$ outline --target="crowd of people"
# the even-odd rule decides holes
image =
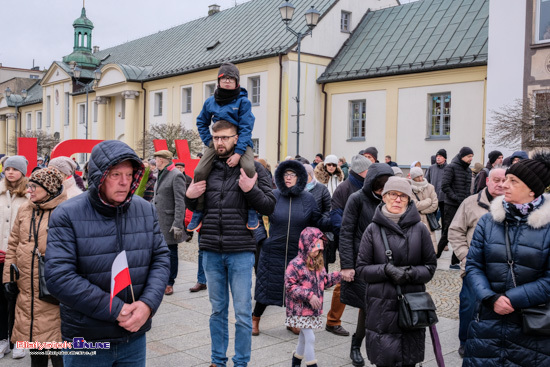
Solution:
[[[302,156],[290,157],[278,163],[273,172],[267,161],[254,155],[250,138],[254,122],[246,90],[239,86],[239,70],[230,63],[220,67],[217,92],[206,101],[197,122],[206,149],[197,171],[187,176],[184,163],[177,163],[169,150],[157,150],[151,160],[141,159],[126,143],[110,140],[97,144],[83,168],[85,181],[80,180],[77,163],[69,157],[58,157],[36,167],[27,179],[28,163],[24,156],[3,158],[0,186],[0,260],[3,285],[0,289],[0,358],[11,351],[13,358],[22,358],[27,351],[12,344],[18,341],[40,342],[84,340],[111,344],[109,349],[98,349],[95,355],[45,354],[30,347],[31,366],[47,366],[49,357],[54,366],[145,365],[146,333],[164,296],[172,296],[178,272],[178,246],[197,233],[199,246],[197,282],[189,292],[207,291],[212,310],[209,325],[211,341],[211,367],[227,366],[229,304],[231,296],[235,315],[234,366],[247,366],[251,357],[252,338],[261,335],[261,320],[267,306],[286,306],[285,328],[299,337],[292,355],[292,366],[317,366],[314,329],[322,328],[343,338],[351,335],[340,322],[347,305],[357,313],[357,323],[350,340],[350,359],[353,366],[365,366],[364,351],[369,362],[377,366],[414,366],[425,359],[425,328],[410,330],[400,326],[399,300],[406,295],[423,291],[434,275],[439,257],[447,250],[453,250],[451,269],[461,270],[459,350],[464,366],[550,366],[550,337],[523,330],[522,310],[550,302],[550,207],[545,192],[550,183],[550,155],[538,151],[530,157],[522,150],[505,159],[500,151],[489,152],[486,166],[473,165],[474,150],[465,146],[447,164],[447,151],[439,148],[428,167],[418,161],[399,166],[388,154],[380,164],[377,147],[368,147],[352,157],[317,154],[311,163]],[[323,326],[323,290],[334,287],[326,322]],[[328,272],[328,265],[339,259],[339,271]]]

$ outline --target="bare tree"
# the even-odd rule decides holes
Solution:
[[[198,132],[192,129],[187,129],[181,126],[168,123],[166,124],[156,124],[151,126],[149,130],[145,134],[145,138],[140,140],[138,143],[138,152],[145,152],[145,158],[152,156],[155,151],[153,141],[157,139],[166,140],[168,148],[174,155],[176,158],[177,154],[174,140],[187,140],[191,154],[195,155],[202,151],[203,145]]]
[[[499,111],[492,111],[493,119],[498,122],[488,129],[492,139],[498,142],[504,146],[520,146],[525,150],[531,150],[542,147],[546,148],[550,147],[550,90],[539,92],[524,99],[518,99],[513,104],[504,106]]]
[[[40,130],[37,131],[26,131],[18,135],[20,136],[18,137],[37,138],[37,154],[40,156],[50,156],[53,149],[61,140],[53,134]],[[12,152],[16,152],[16,138],[14,135],[10,140],[8,146],[8,151]]]

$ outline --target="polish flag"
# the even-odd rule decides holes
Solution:
[[[112,265],[111,278],[110,310],[111,313],[113,299],[118,293],[131,284],[130,274],[125,250],[121,252],[118,254],[114,261]]]

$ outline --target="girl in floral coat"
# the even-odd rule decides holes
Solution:
[[[314,351],[314,345],[315,337],[312,329],[322,328],[322,316],[323,295],[325,287],[331,287],[340,282],[341,276],[340,272],[327,273],[324,267],[323,252],[327,239],[319,229],[307,226],[301,233],[299,243],[299,253],[288,265],[285,276],[286,302],[286,312],[287,316],[285,324],[290,327],[300,328],[300,332],[296,351],[293,355],[292,366],[300,366],[302,359],[306,359],[306,366],[317,367]]]

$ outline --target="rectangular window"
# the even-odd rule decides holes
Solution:
[[[50,127],[51,125],[51,96],[47,96],[46,101],[46,115],[47,113],[46,120],[46,127]]]
[[[253,106],[257,106],[260,105],[260,77],[251,77],[250,79],[249,77],[248,89],[250,92],[250,100]]]
[[[189,88],[182,88],[182,107],[181,109],[182,113],[191,113],[192,105],[192,88],[188,87]]]
[[[42,112],[40,111],[36,113],[36,129],[39,130],[42,128]]]
[[[162,116],[163,93],[161,92],[159,92],[154,94],[154,116]]]
[[[121,101],[121,119],[125,119],[125,103],[126,99],[123,97]]]
[[[351,13],[346,11],[342,11],[341,14],[341,32],[345,32],[347,33],[351,32]]]
[[[215,91],[216,85],[217,84],[213,83],[211,84],[207,84],[205,88],[205,99],[209,98],[209,97],[213,96]]]
[[[255,154],[259,154],[259,140],[258,138],[254,138],[252,139],[253,147],[253,151]]]
[[[535,42],[539,43],[546,42],[550,42],[550,0],[537,0],[536,25]]]
[[[450,138],[451,109],[451,93],[441,93],[439,94],[430,94],[430,109],[428,125],[429,127],[429,138]]]
[[[79,124],[84,124],[85,122],[85,115],[86,113],[85,108],[85,104],[79,104],[78,107],[78,120]]]
[[[348,133],[350,139],[365,139],[366,119],[366,100],[357,100],[355,101],[350,101],[350,116],[349,135]]]
[[[97,102],[93,102],[93,122],[97,122],[98,120],[98,104]]]
[[[26,130],[29,131],[31,130],[32,126],[32,113],[27,113],[26,116]]]
[[[64,122],[64,126],[69,126],[70,107],[69,102],[69,93],[65,93],[64,101],[65,117]]]
[[[534,125],[533,132],[533,139],[537,141],[547,141],[550,133],[550,122],[549,118],[550,104],[550,93],[546,92],[535,92],[535,116],[538,116],[533,120]]]
[[[39,76],[37,75],[32,75],[32,73],[29,77],[31,78],[29,79],[39,79]]]

